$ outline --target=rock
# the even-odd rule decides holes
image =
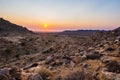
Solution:
[[[84,68],[87,68],[88,66],[88,64],[86,63],[82,63],[82,67]]]
[[[10,69],[9,72],[10,76],[14,79],[17,80],[21,80],[21,74],[20,69],[19,69],[15,67],[14,67]]]
[[[79,56],[81,54],[79,53],[75,53],[75,56]]]
[[[120,80],[120,74],[117,74],[116,76],[116,80]]]
[[[32,74],[34,75],[30,75],[28,78],[28,80],[43,80],[40,74]]]
[[[56,60],[55,61],[55,65],[57,66],[62,65],[62,62],[58,59]]]
[[[102,75],[106,78],[104,79],[111,80],[116,80],[116,73],[111,72],[107,72],[109,71],[105,68],[103,68],[102,73]]]
[[[53,60],[53,56],[47,56],[46,60],[45,61],[46,64],[48,64]]]
[[[99,80],[98,75],[100,74],[98,72],[94,72],[93,76],[95,80]]]
[[[111,61],[111,60],[108,56],[104,56],[100,59],[103,63],[107,63]]]
[[[83,60],[87,59],[86,55],[83,55],[82,58]]]
[[[88,51],[92,51],[96,48],[93,47],[90,47],[89,46]]]
[[[20,70],[19,70],[15,67],[11,68],[3,69],[0,69],[0,80],[21,80],[21,77]]]
[[[54,48],[52,47],[45,49],[42,53],[44,54],[53,52]]]
[[[106,56],[110,54],[111,53],[105,52],[101,52],[102,55],[106,55]]]
[[[116,74],[114,73],[110,73],[107,75],[109,80],[116,80]]]
[[[61,76],[57,76],[55,80],[62,80],[62,77]]]
[[[0,69],[0,75],[9,74],[7,69]]]
[[[87,54],[86,53],[86,58],[89,59],[98,59],[102,56],[99,52],[93,51],[95,52],[91,52]]]
[[[110,47],[105,50],[106,51],[114,51],[115,49]]]
[[[49,65],[52,66],[56,66],[56,63],[53,61],[54,62],[50,62]]]
[[[73,69],[76,65],[72,60],[70,63],[70,64]]]
[[[70,60],[66,59],[62,59],[59,61],[63,64],[66,64],[70,63]]]
[[[38,65],[38,63],[33,63],[23,68],[23,70],[25,70],[33,67],[37,67]]]
[[[9,71],[6,69],[0,69],[0,80],[9,80],[10,78]]]
[[[83,61],[83,58],[80,56],[73,58],[73,61],[77,64],[78,64]]]
[[[52,66],[48,66],[48,69],[51,70],[54,68]]]

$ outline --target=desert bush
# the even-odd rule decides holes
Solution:
[[[42,68],[37,71],[41,76],[43,79],[43,80],[47,80],[48,77],[53,75],[52,74],[48,69],[42,67]]]
[[[120,73],[120,64],[116,61],[111,61],[109,62],[105,65],[107,68],[109,72]]]
[[[21,46],[25,46],[25,42],[21,42],[20,44]]]
[[[17,55],[16,53],[15,58],[19,59],[20,55],[18,53]]]
[[[5,75],[0,75],[0,80],[9,80],[9,77]]]
[[[114,51],[115,49],[110,47],[105,50],[107,51]]]
[[[63,80],[94,80],[93,77],[93,75],[91,73],[82,71],[72,71],[74,72],[69,72],[69,74],[63,77]]]
[[[5,51],[7,53],[11,53],[12,49],[8,48],[6,48]]]

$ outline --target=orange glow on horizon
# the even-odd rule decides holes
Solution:
[[[30,17],[29,19],[18,17],[12,17],[12,18],[8,16],[9,17],[2,17],[9,21],[18,25],[20,25],[24,27],[26,27],[31,30],[35,31],[48,32],[55,32],[67,30],[72,30],[77,29],[75,30],[80,29],[107,29],[105,30],[110,29],[112,29],[112,26],[119,26],[119,23],[117,22],[112,23],[112,21],[111,19],[111,23],[109,23],[110,21],[108,22],[107,20],[103,20],[100,22],[96,20],[93,20],[89,21],[91,20],[87,20],[79,21],[80,20],[76,21],[59,21],[55,20],[57,21],[53,20],[50,21],[48,20],[32,19]]]
[[[44,24],[44,28],[48,28],[48,24]]]

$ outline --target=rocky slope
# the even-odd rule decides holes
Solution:
[[[0,36],[9,36],[7,35],[11,36],[9,35],[13,36],[24,35],[32,34],[32,31],[30,31],[26,28],[12,23],[8,21],[3,19],[4,18],[0,18]]]

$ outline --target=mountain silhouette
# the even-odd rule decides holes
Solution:
[[[4,36],[13,35],[13,36],[24,35],[32,34],[33,32],[29,30],[25,27],[20,26],[10,22],[2,18],[0,18],[0,36]]]

